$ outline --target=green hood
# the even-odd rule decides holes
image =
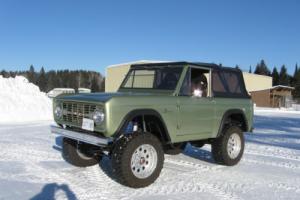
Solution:
[[[97,93],[79,94],[65,95],[59,96],[56,98],[57,100],[70,101],[75,101],[94,102],[100,102],[104,103],[114,97],[118,97],[122,96],[124,97],[137,96],[145,96],[156,95],[153,93],[145,93],[127,92],[118,92],[114,93]]]

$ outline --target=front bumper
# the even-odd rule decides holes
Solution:
[[[62,136],[68,138],[83,142],[94,145],[102,147],[108,146],[112,141],[114,139],[110,138],[100,137],[92,135],[85,133],[69,130],[60,127],[58,126],[52,125],[50,127],[51,129],[51,133],[57,134]]]

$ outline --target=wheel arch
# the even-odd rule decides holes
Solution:
[[[149,120],[153,120],[158,123],[160,129],[161,128],[158,133],[154,133],[162,142],[166,144],[171,142],[171,138],[168,131],[167,127],[162,117],[159,112],[153,109],[135,109],[126,114],[125,116],[122,120],[114,136],[116,137],[114,138],[119,138],[125,131],[128,124],[130,122],[134,119],[142,116],[145,121]]]
[[[243,110],[239,109],[229,109],[224,113],[221,121],[219,127],[218,131],[217,136],[218,137],[222,135],[222,132],[224,128],[227,124],[239,122],[239,124],[238,124],[242,130],[242,131],[246,132],[248,129],[248,124],[246,116]]]

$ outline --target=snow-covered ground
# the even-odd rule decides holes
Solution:
[[[150,199],[249,199],[299,199],[300,193],[300,112],[295,112],[259,109],[255,112],[255,131],[246,135],[246,147],[244,157],[238,165],[233,167],[222,166],[215,164],[211,157],[210,149],[208,145],[201,149],[188,146],[183,154],[175,156],[166,156],[163,170],[157,181],[149,187],[141,189],[133,189],[125,187],[115,182],[111,177],[110,162],[108,158],[104,158],[98,165],[84,169],[71,166],[64,161],[61,156],[61,137],[50,134],[49,127],[51,121],[0,125],[0,199],[89,199]]]
[[[19,122],[39,120],[47,120],[52,119],[52,111],[51,107],[52,105],[51,100],[47,97],[45,93],[41,92],[37,86],[31,83],[29,83],[27,79],[21,76],[18,76],[14,78],[3,78],[0,74],[0,123]]]

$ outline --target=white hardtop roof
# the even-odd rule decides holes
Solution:
[[[125,63],[121,63],[117,64],[109,65],[107,68],[117,67],[127,65],[129,65],[143,63],[156,63],[171,62],[169,61],[165,61],[149,60],[137,60],[139,61],[134,61]]]

